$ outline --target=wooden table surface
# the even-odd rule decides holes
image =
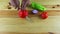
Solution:
[[[29,22],[29,21],[27,21],[26,19],[23,19],[18,17],[18,11],[14,9],[7,9],[6,7],[3,6],[8,6],[3,3],[3,0],[0,0],[2,4],[3,3],[3,5],[2,6],[3,8],[0,7],[0,34],[49,34],[48,32],[51,32],[55,34],[59,34],[60,33],[60,6],[57,6],[58,3],[60,0],[57,1],[57,0],[45,0],[42,2],[42,0],[39,0],[37,1],[37,0],[34,1],[39,3],[39,2],[42,3],[42,5],[44,5],[48,9],[46,10],[48,12],[48,15],[49,17],[47,19],[41,19],[41,18],[39,18],[38,16],[35,15],[29,14],[30,17],[33,22]],[[54,3],[51,3],[51,4],[50,3],[46,4],[47,1],[49,1]],[[28,9],[30,12],[32,9]],[[4,2],[9,1],[7,0],[6,1],[4,0]],[[55,7],[55,8],[52,8],[52,7]],[[55,2],[57,2],[56,4]],[[55,1],[55,2],[52,1]],[[33,0],[32,0],[33,1]],[[44,2],[45,1],[45,2]],[[44,2],[44,3],[43,2]],[[7,3],[8,4],[8,3]],[[0,4],[1,5],[1,4]],[[49,4],[50,4],[50,5]],[[53,5],[54,4],[54,5]],[[40,13],[41,13],[41,12]],[[39,14],[38,14],[39,15]]]

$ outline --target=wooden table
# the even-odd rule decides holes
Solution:
[[[44,19],[39,18],[38,16],[34,15],[31,14],[29,15],[31,19],[33,22],[29,22],[29,21],[27,21],[26,19],[23,19],[18,17],[18,11],[14,9],[12,10],[12,9],[7,9],[7,8],[4,8],[4,9],[2,8],[0,9],[0,32],[1,34],[50,34],[48,32],[51,32],[55,34],[59,34],[60,31],[60,6],[57,6],[58,3],[54,3],[57,2],[57,0],[55,0],[55,2],[50,5],[49,5],[50,3],[47,3],[47,5],[46,4],[47,1],[49,1],[49,0],[46,0],[46,1],[45,0],[43,2],[41,2],[42,0],[38,0],[38,1],[37,0],[35,0],[35,3],[37,1],[39,3],[39,1],[40,1],[40,3],[42,3],[47,9],[46,11],[47,11],[49,16],[48,18],[44,20]],[[32,9],[28,9],[30,12]],[[53,2],[53,0],[50,1],[50,2]],[[55,8],[52,8],[52,7],[55,7]],[[58,2],[60,1],[58,0]],[[53,5],[53,4],[55,4]],[[1,1],[1,0],[0,0]],[[7,1],[7,0],[6,1]],[[45,2],[44,2],[45,1]],[[2,2],[3,3],[3,2]],[[44,2],[44,3],[43,2]],[[41,13],[41,12],[40,12]],[[38,15],[39,15],[39,14]]]

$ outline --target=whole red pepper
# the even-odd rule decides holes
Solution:
[[[19,10],[19,14],[18,12],[19,17],[23,18],[27,18],[25,17],[28,16],[28,11],[26,10]]]
[[[48,13],[46,12],[42,12],[44,13],[40,13],[42,14],[40,15],[42,19],[44,19],[48,18]]]

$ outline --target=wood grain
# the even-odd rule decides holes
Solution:
[[[18,11],[16,10],[0,10],[0,17],[18,17]],[[48,11],[48,16],[60,16],[60,10],[46,10],[47,13]],[[35,16],[33,17],[37,17],[33,14],[32,13],[30,9],[29,14],[29,16],[31,17]],[[42,12],[38,11],[40,12],[36,15],[40,15]]]
[[[10,32],[0,32],[0,34],[50,34],[48,32],[46,33],[47,32],[41,33],[22,33]],[[55,34],[54,32],[53,34]]]
[[[46,7],[48,9],[46,10],[48,13],[49,18],[48,16],[48,18],[44,20],[45,19],[41,19],[40,17],[36,16],[39,15],[43,12],[40,12],[36,15],[32,15],[34,14],[31,14],[31,10],[33,9],[29,8],[25,8],[29,11],[29,16],[33,22],[30,22],[25,19],[19,18],[18,15],[18,11],[16,10],[12,7],[12,9],[6,9],[9,7],[7,7],[9,0],[0,0],[0,34],[51,34],[47,32],[52,32],[54,34],[60,34],[60,0],[30,0],[38,3],[39,3]],[[2,5],[1,6],[1,4],[2,4]]]

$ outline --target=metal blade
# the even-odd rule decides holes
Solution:
[[[26,15],[26,20],[32,23],[33,22],[32,19],[27,16]]]

